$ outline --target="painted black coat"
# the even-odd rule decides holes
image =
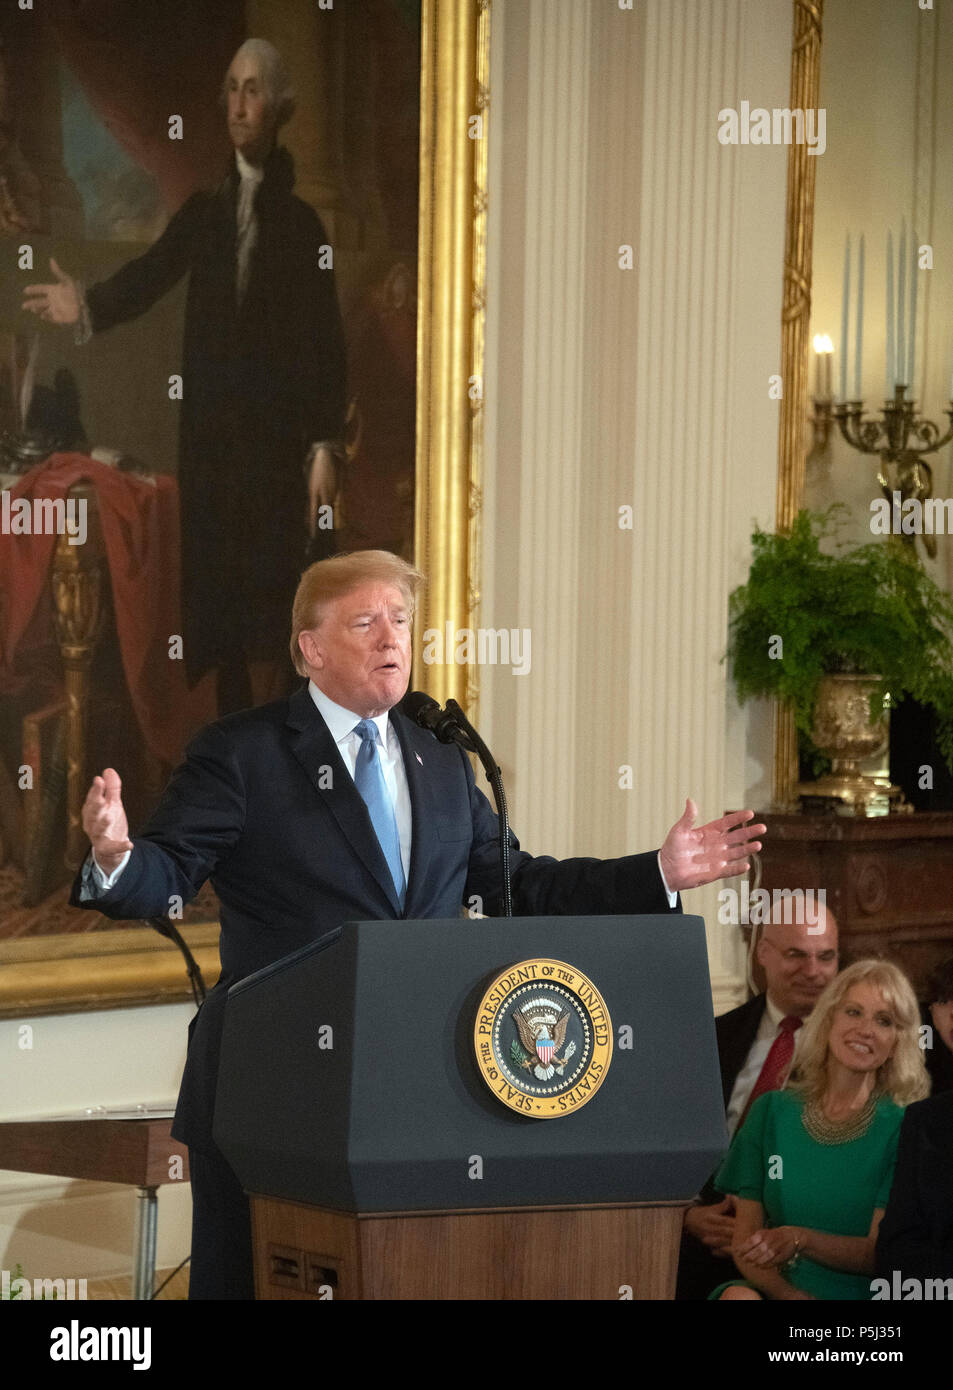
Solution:
[[[137,317],[189,273],[184,329],[179,451],[183,617],[186,666],[192,683],[224,656],[274,657],[286,647],[292,596],[307,554],[305,463],[310,444],[342,435],[345,409],[345,347],[332,268],[320,268],[326,233],[314,210],[293,194],[294,164],[286,151],[277,147],[268,160],[254,206],[259,227],[243,303],[236,305],[236,228],[239,176],[234,168],[217,191],[190,196],[149,250],[88,291],[87,302],[94,332]]]

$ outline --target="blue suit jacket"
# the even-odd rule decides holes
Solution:
[[[491,916],[500,906],[498,818],[476,785],[468,758],[458,746],[442,744],[395,709],[391,715],[403,753],[412,810],[412,853],[403,911],[364,803],[305,684],[288,699],[229,716],[205,728],[193,740],[114,888],[92,901],[80,902],[78,877],[71,902],[122,920],[167,915],[173,894],[188,902],[208,878],[221,901],[221,977],[190,1027],[189,1052],[172,1134],[193,1147],[209,1152],[219,1050],[227,989],[236,981],[306,945],[347,921],[455,918],[475,894]],[[664,913],[670,910],[654,852],[610,860],[576,858],[562,861],[525,854],[512,836],[511,877],[515,915],[562,914]]]

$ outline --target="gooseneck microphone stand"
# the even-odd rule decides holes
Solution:
[[[166,917],[155,917],[142,920],[150,927],[174,943],[182,954],[196,1007],[200,1008],[206,997],[207,990],[201,971],[188,946],[170,919]]]
[[[510,853],[508,812],[501,770],[487,746],[470,722],[456,701],[448,699],[446,708],[468,741],[456,740],[479,757],[492,789],[496,805],[500,829],[500,856],[501,860],[503,916],[512,918],[512,889],[510,879]]]
[[[500,828],[499,838],[501,867],[503,916],[512,917],[512,889],[510,879],[510,831],[507,806],[501,771],[487,746],[455,700],[449,698],[443,711],[434,699],[420,692],[414,692],[405,698],[403,706],[408,715],[422,727],[429,729],[440,741],[447,743],[455,742],[479,757],[493,792]]]

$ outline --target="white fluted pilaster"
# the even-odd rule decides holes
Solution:
[[[786,0],[645,0],[629,12],[599,0],[553,0],[528,4],[496,0],[491,84],[495,126],[490,165],[490,227],[484,623],[533,627],[533,670],[520,679],[493,669],[481,673],[481,718],[509,775],[514,823],[533,851],[611,855],[657,844],[691,793],[706,819],[743,802],[754,773],[744,766],[746,716],[733,711],[723,664],[728,591],[745,577],[751,522],[773,520],[778,408],[768,397],[768,374],[777,369],[781,303],[785,150],[723,147],[717,142],[717,112],[722,106],[787,104],[791,10]],[[689,895],[685,906],[707,916],[715,984],[741,984],[737,933],[717,926],[714,889]],[[634,530],[619,530],[618,507],[633,505]],[[618,248],[633,245],[635,269],[619,269]],[[617,785],[623,763],[635,770],[632,790]]]

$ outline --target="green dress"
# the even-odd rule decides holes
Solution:
[[[878,1100],[870,1127],[862,1137],[840,1145],[824,1145],[811,1138],[802,1122],[804,1099],[795,1091],[771,1091],[758,1098],[737,1133],[713,1183],[719,1191],[760,1202],[765,1210],[765,1227],[792,1225],[845,1236],[867,1236],[875,1208],[886,1208],[892,1181],[903,1109],[885,1095]],[[871,1298],[871,1276],[835,1270],[802,1256],[793,1267],[780,1272],[793,1286],[820,1299],[858,1300]],[[722,1284],[709,1297],[718,1297],[728,1284]]]

